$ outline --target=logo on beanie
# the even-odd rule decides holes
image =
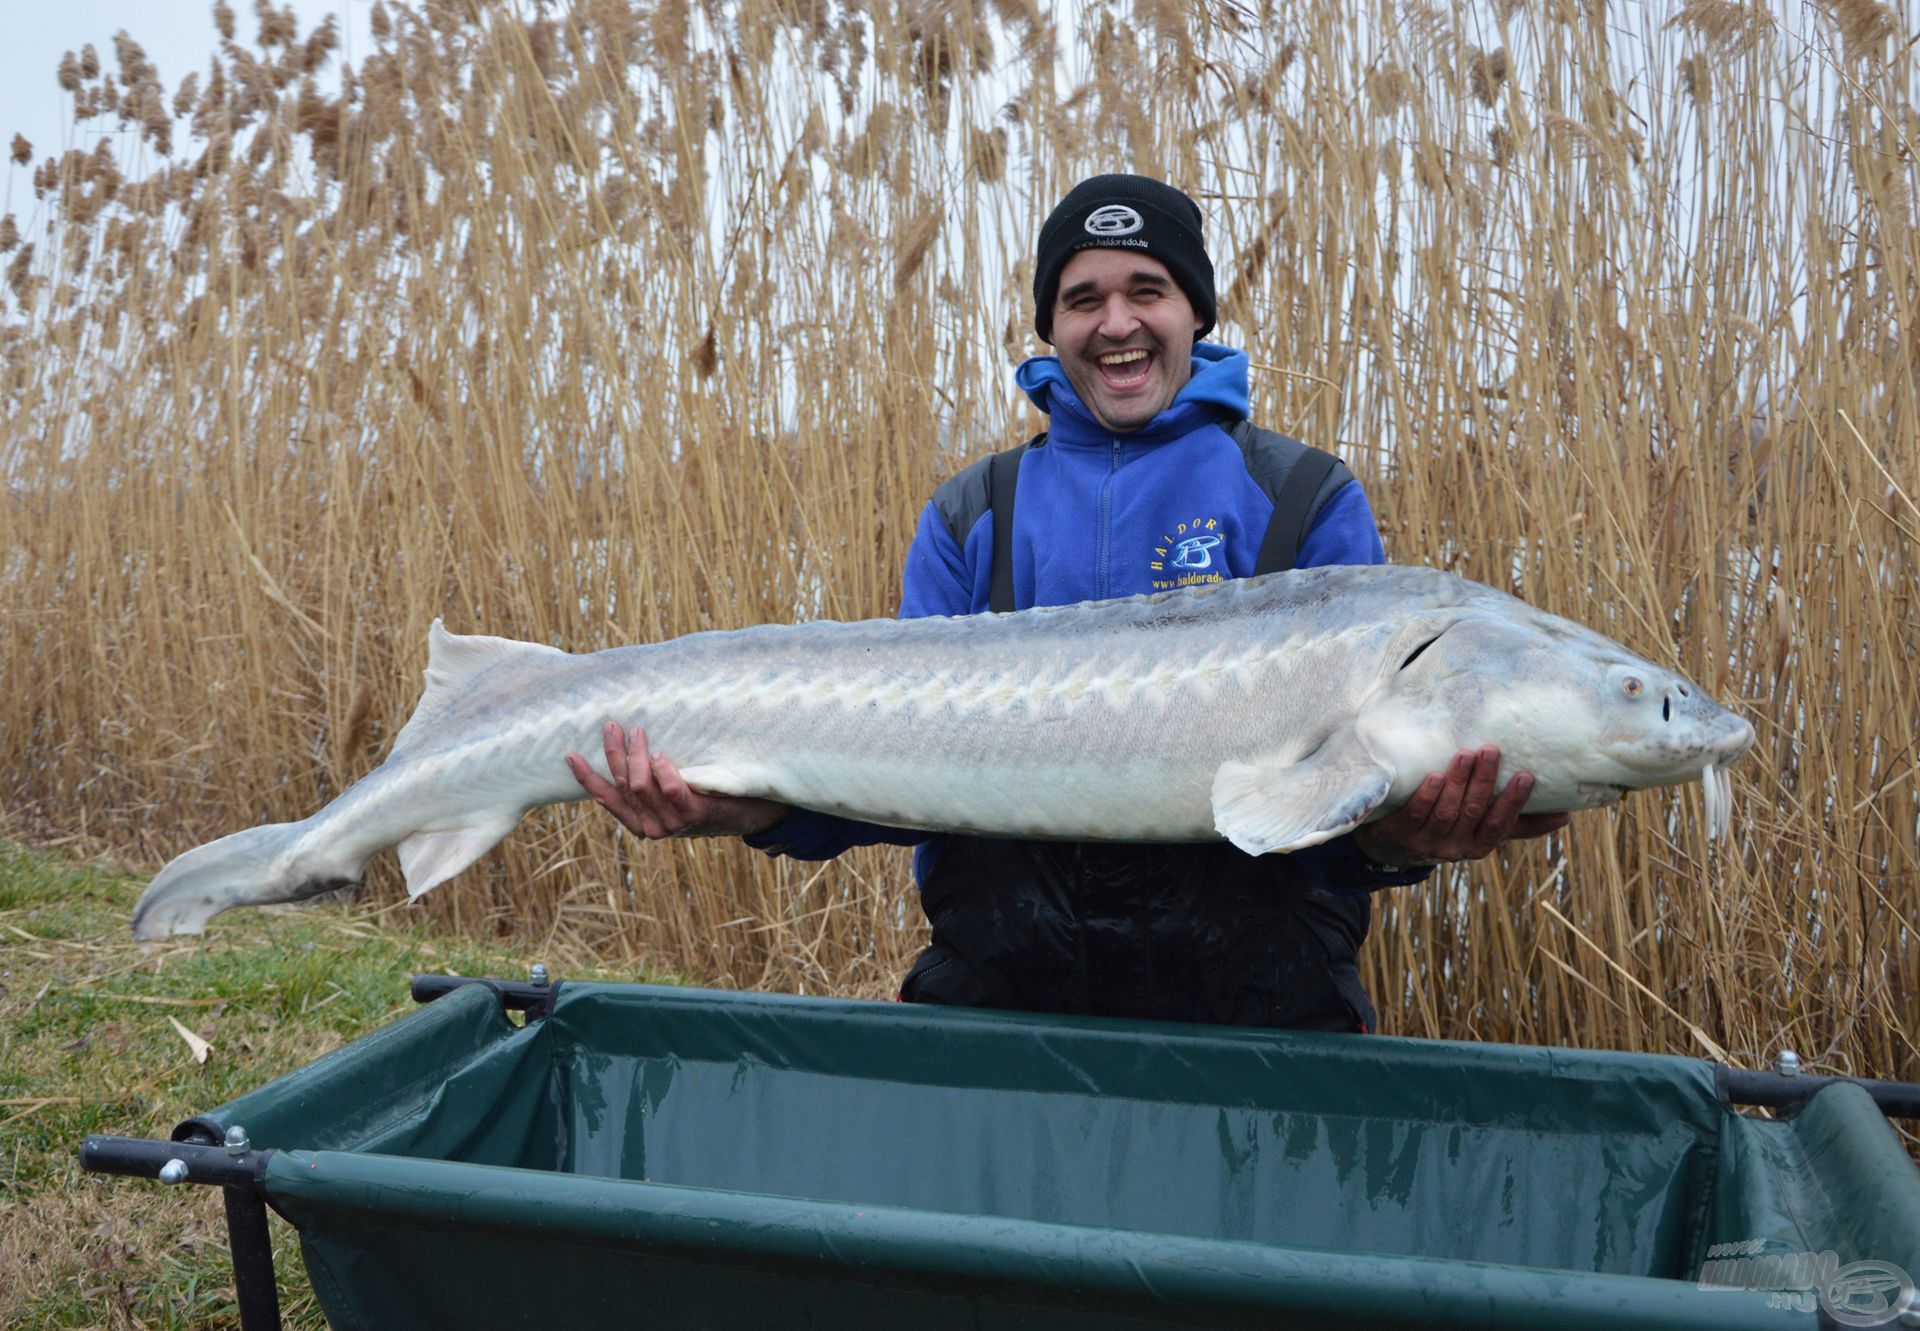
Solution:
[[[1090,234],[1100,237],[1108,237],[1129,235],[1142,229],[1144,224],[1140,214],[1130,207],[1122,204],[1109,204],[1096,209],[1085,218],[1084,229]]]

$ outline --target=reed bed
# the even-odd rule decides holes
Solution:
[[[1,335],[0,770],[15,834],[82,838],[148,864],[238,826],[304,815],[375,763],[416,699],[428,621],[582,649],[757,622],[890,614],[917,511],[941,476],[1035,427],[1007,372],[1033,350],[1027,257],[1040,217],[1074,179],[1107,168],[1161,174],[1202,199],[1222,284],[1221,339],[1251,352],[1258,420],[1341,452],[1368,488],[1395,560],[1443,565],[1595,626],[1684,671],[1756,722],[1759,747],[1735,768],[1737,835],[1709,845],[1697,789],[1578,816],[1569,834],[1380,897],[1366,976],[1394,1032],[1763,1057],[1787,1044],[1819,1070],[1920,1077],[1920,874],[1916,651],[1916,77],[1906,21],[1874,0],[1784,6],[1693,0],[1662,21],[1561,0],[1465,5],[1136,1],[1061,12],[1026,1],[380,2],[373,53],[341,70],[331,23],[304,33],[264,2],[189,81],[166,89],[129,36],[62,62],[77,146],[55,153],[14,141]],[[769,861],[732,843],[642,844],[571,808],[535,816],[497,853],[417,907],[456,929],[557,939],[719,984],[885,994],[922,938],[904,856],[876,850],[823,866]]]

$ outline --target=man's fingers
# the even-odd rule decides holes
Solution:
[[[628,829],[637,833],[642,831],[640,824],[622,792],[598,775],[585,758],[577,754],[567,754],[566,762],[578,782],[596,802],[613,814]]]
[[[625,789],[643,805],[652,803],[658,794],[645,728],[636,726],[627,733],[627,779]]]
[[[626,731],[617,723],[610,720],[603,724],[603,746],[613,788],[624,790],[627,784],[627,758]]]
[[[623,803],[620,792],[600,775],[582,755],[570,753],[566,757],[567,764],[578,782],[588,794],[598,802],[610,808],[616,808]]]
[[[1434,827],[1442,829],[1450,828],[1458,821],[1468,784],[1476,759],[1474,752],[1469,750],[1455,755],[1448,766],[1429,821]]]
[[[663,754],[653,758],[654,776],[664,802],[680,815],[682,828],[699,820],[703,813],[701,796],[689,787],[670,759]]]
[[[1426,776],[1407,803],[1395,816],[1397,826],[1411,830],[1424,826],[1434,813],[1436,803],[1445,781],[1444,774],[1437,773]]]
[[[1523,772],[1516,774],[1494,802],[1482,824],[1484,834],[1505,838],[1518,820],[1525,805],[1533,792],[1536,782],[1531,773]]]
[[[1518,773],[1508,784],[1477,825],[1470,825],[1468,829],[1478,853],[1475,858],[1488,853],[1508,838],[1535,784],[1532,774]]]
[[[1487,745],[1478,750],[1474,755],[1461,806],[1461,820],[1469,831],[1479,827],[1486,818],[1495,801],[1495,791],[1500,759],[1498,747]]]
[[[1510,839],[1529,839],[1547,835],[1568,826],[1571,820],[1571,813],[1562,812],[1549,814],[1523,814],[1518,817],[1510,834]]]

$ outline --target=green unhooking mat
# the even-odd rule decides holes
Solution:
[[[195,1122],[216,1132],[243,1123],[255,1148],[272,1148],[263,1183],[270,1206],[297,1227],[316,1295],[337,1331],[431,1326],[576,1328],[977,1327],[1784,1327],[1856,1324],[1832,1272],[1859,1262],[1920,1274],[1920,1176],[1865,1091],[1832,1085],[1789,1122],[1741,1115],[1717,1098],[1712,1064],[1674,1057],[1051,1017],[672,988],[567,983],[546,1015],[515,1026],[486,987],[475,984]]]

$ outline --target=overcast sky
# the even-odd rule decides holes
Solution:
[[[35,163],[67,146],[91,147],[100,134],[114,131],[112,118],[100,118],[79,127],[68,120],[67,97],[55,80],[62,53],[92,42],[107,70],[116,69],[111,42],[116,31],[127,29],[157,67],[169,95],[188,71],[200,70],[203,84],[208,58],[219,42],[212,21],[212,0],[0,0],[0,18],[4,18],[5,40],[0,42],[0,143],[10,144],[16,132],[24,134],[34,146]],[[303,36],[329,12],[341,17],[342,47],[335,56],[358,59],[372,46],[368,24],[372,0],[280,0],[294,9]],[[8,167],[0,177],[0,212],[15,212],[25,227],[34,211],[30,167]],[[236,37],[250,44],[256,28],[252,0],[228,0],[236,15]],[[176,156],[198,150],[183,131],[175,139]]]

